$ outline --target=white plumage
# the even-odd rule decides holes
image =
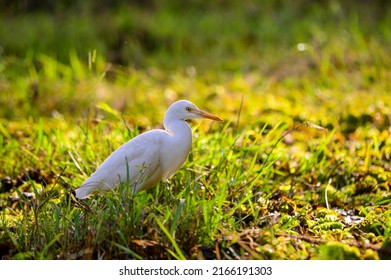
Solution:
[[[165,130],[159,129],[155,129],[141,134],[124,144],[112,153],[99,167],[76,191],[76,197],[82,199],[87,198],[92,192],[103,190],[109,190],[120,185],[122,183],[131,188],[132,194],[152,187],[162,180],[170,178],[182,165],[186,159],[191,149],[192,139],[191,128],[185,120],[195,118],[208,118],[213,120],[222,121],[218,117],[199,109],[192,103],[186,100],[181,100],[172,104],[167,111],[164,117],[164,123]]]

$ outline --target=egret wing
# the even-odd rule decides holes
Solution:
[[[161,149],[163,138],[169,136],[164,130],[153,130],[140,135],[126,143],[113,152],[85,182],[76,191],[77,198],[85,198],[93,192],[100,190],[108,190],[118,186],[123,182],[132,188],[133,193],[150,187],[157,183],[162,178],[162,170],[160,160]]]

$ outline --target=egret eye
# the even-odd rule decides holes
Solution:
[[[191,108],[190,107],[186,107],[186,111],[190,112],[191,110]]]

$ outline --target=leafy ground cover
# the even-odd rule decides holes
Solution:
[[[93,16],[69,16],[61,36],[53,23],[61,19],[58,15],[36,14],[1,18],[0,103],[0,252],[3,259],[362,259],[390,259],[391,227],[391,147],[390,42],[390,14],[380,5],[343,5],[337,1],[303,2],[282,6],[270,0],[261,5],[246,0],[240,5],[209,4],[205,7],[195,2],[185,10],[176,6],[126,7]],[[173,178],[133,197],[122,197],[123,190],[97,195],[85,201],[77,201],[71,192],[116,148],[139,133],[160,126],[164,112],[171,102],[182,98],[188,99],[226,120],[221,124],[205,121],[192,123],[194,137],[193,148],[188,160]],[[48,37],[44,41],[31,23],[37,23]],[[31,48],[26,52],[23,48],[26,35],[30,35]],[[15,28],[14,32],[5,32],[5,25]]]

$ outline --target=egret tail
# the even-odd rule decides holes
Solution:
[[[83,186],[79,188],[75,191],[76,193],[76,198],[80,199],[84,199],[88,197],[92,192],[91,188],[87,186]]]

